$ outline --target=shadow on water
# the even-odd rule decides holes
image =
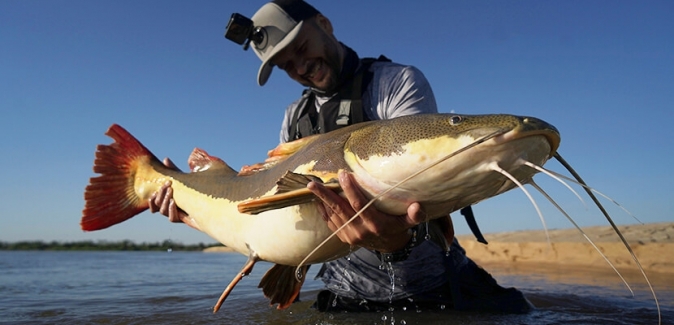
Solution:
[[[396,310],[378,313],[321,313],[309,308],[323,283],[308,279],[301,295],[301,301],[282,311],[271,308],[256,285],[270,264],[259,263],[251,275],[240,283],[217,314],[212,314],[212,308],[223,289],[247,259],[239,254],[174,253],[144,252],[0,252],[0,324],[42,324],[65,323],[114,324],[391,324],[625,324],[657,324],[656,308],[645,284],[637,272],[625,271],[625,276],[635,291],[634,299],[614,273],[576,268],[550,269],[531,266],[484,265],[501,284],[520,288],[538,309],[523,315],[491,314],[445,310]],[[663,324],[672,324],[674,319],[674,282],[664,275],[653,274],[651,278],[660,300],[663,312]],[[313,267],[309,274],[313,277],[318,268]]]

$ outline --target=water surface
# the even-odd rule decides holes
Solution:
[[[301,301],[282,312],[270,307],[257,285],[261,277],[271,264],[259,262],[251,275],[240,282],[217,314],[212,314],[212,308],[224,288],[244,264],[246,257],[235,253],[165,252],[74,252],[0,251],[0,324],[43,324],[66,323],[111,324],[411,324],[632,324],[658,324],[654,301],[643,281],[636,272],[627,272],[626,276],[635,291],[634,298],[611,270],[599,271],[566,268],[562,270],[489,265],[485,266],[503,286],[517,286],[538,308],[527,315],[508,315],[445,311],[394,310],[382,313],[319,313],[309,307],[321,286],[321,282],[311,280],[319,267],[313,267],[301,294]],[[674,324],[674,281],[663,275],[654,274],[652,279],[663,309],[663,324]]]

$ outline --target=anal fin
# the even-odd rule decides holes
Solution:
[[[277,309],[281,310],[289,307],[296,299],[299,295],[300,290],[304,282],[309,266],[307,265],[301,267],[300,270],[301,274],[300,281],[297,280],[295,274],[296,267],[294,266],[275,264],[272,268],[268,270],[262,278],[258,286],[258,287],[262,289],[265,296],[270,299],[270,305],[278,304]]]

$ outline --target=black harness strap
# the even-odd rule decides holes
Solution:
[[[346,82],[336,95],[327,102],[321,106],[320,112],[316,112],[315,95],[310,89],[303,90],[302,98],[298,104],[294,115],[290,122],[289,136],[292,141],[309,135],[328,132],[345,126],[369,120],[363,109],[362,101],[362,97],[373,77],[373,73],[369,69],[372,64],[377,61],[391,61],[383,55],[376,59],[372,58],[365,58],[360,60],[360,66],[358,70],[350,81]]]

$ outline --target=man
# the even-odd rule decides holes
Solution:
[[[394,63],[382,56],[378,59],[360,59],[354,51],[335,38],[331,21],[303,0],[277,0],[266,4],[256,12],[251,21],[236,13],[230,21],[226,37],[253,49],[262,61],[257,77],[260,87],[265,84],[275,66],[286,72],[290,78],[307,87],[301,98],[287,107],[280,134],[280,142],[286,142],[318,133],[324,133],[348,125],[369,120],[388,119],[406,115],[438,112],[430,84],[416,67]],[[406,215],[390,216],[370,207],[336,235],[344,242],[362,248],[353,252],[347,257],[325,263],[318,275],[326,285],[326,290],[321,291],[314,306],[320,311],[333,310],[366,311],[386,310],[391,307],[426,308],[447,308],[512,312],[526,312],[532,307],[518,290],[501,288],[490,275],[465,256],[465,252],[453,237],[453,230],[448,215],[445,223],[423,223],[427,219],[418,203],[411,203]],[[339,173],[339,182],[343,190],[343,197],[312,181],[307,187],[322,201],[322,210],[329,228],[335,232],[368,202],[349,173]],[[197,228],[173,202],[170,186],[165,186],[150,200],[151,211],[168,215],[171,222],[183,222]]]

